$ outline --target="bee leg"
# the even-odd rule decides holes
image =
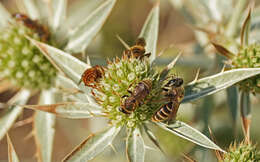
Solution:
[[[147,53],[143,55],[149,58],[151,55],[151,53]]]
[[[129,95],[123,95],[121,98],[129,97]]]

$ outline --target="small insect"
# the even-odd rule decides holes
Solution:
[[[82,74],[81,79],[79,83],[82,81],[84,82],[85,86],[92,87],[92,88],[96,88],[96,84],[99,82],[100,78],[102,78],[104,74],[104,70],[102,66],[97,65],[91,68],[89,68]]]
[[[146,56],[148,57],[152,54],[150,53],[145,53],[146,51],[145,49],[146,43],[144,38],[139,38],[136,40],[136,44],[134,46],[130,47],[130,49],[125,50],[123,55],[128,57],[129,58],[133,57],[136,58],[142,59]]]
[[[129,89],[128,91],[131,95],[132,96],[125,95],[121,97],[123,98],[127,97],[126,99],[121,101],[121,107],[118,109],[122,112],[126,114],[129,114],[133,112],[136,108],[142,104],[143,104],[144,99],[147,97],[152,87],[152,81],[150,80],[144,80],[140,82],[139,82],[132,92]]]
[[[169,102],[162,106],[156,111],[152,117],[152,121],[157,122],[165,121],[166,120],[170,121],[171,120],[175,120],[176,116],[180,103],[182,100],[184,96],[184,89],[182,85],[183,83],[183,79],[181,78],[174,78],[170,80],[169,80],[167,84],[162,88],[164,92],[164,96],[169,100]]]
[[[21,22],[27,27],[35,31],[39,36],[41,40],[41,41],[46,42],[49,40],[50,36],[50,34],[46,26],[41,25],[36,21],[31,19],[27,16],[23,14],[19,13],[15,13],[14,15],[13,13],[13,17],[17,20],[15,21]]]

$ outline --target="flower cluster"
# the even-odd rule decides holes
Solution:
[[[239,162],[256,162],[260,160],[260,153],[258,150],[257,152],[256,146],[252,145],[251,143],[247,144],[246,142],[243,142],[238,145],[238,146],[235,144],[230,146],[229,151],[229,152],[224,155],[224,162],[232,162],[230,161]]]
[[[244,47],[240,50],[238,54],[233,56],[231,62],[232,60],[232,66],[233,64],[234,68],[259,68],[260,66],[260,48],[259,44],[251,44],[251,45]],[[260,75],[247,79],[239,83],[241,90],[246,91],[250,91],[254,93],[259,93],[260,91]]]
[[[129,128],[133,128],[152,118],[153,115],[156,110],[166,102],[162,98],[161,92],[162,90],[162,84],[159,78],[159,74],[151,67],[149,61],[146,59],[148,58],[142,59],[132,57],[130,58],[123,56],[121,59],[117,58],[112,61],[108,61],[108,64],[106,68],[104,68],[104,75],[97,86],[93,93],[97,101],[104,109],[105,113],[107,113],[110,120],[111,118],[111,123],[118,126],[122,126],[125,125]],[[127,114],[120,111],[123,103],[131,94],[128,92],[134,90],[138,83],[145,80],[151,82],[151,87],[148,96],[146,96],[142,104],[139,104],[131,114]]]
[[[8,25],[0,30],[0,72],[3,77],[11,81],[14,85],[18,85],[19,87],[23,87],[33,89],[43,89],[48,88],[51,86],[56,75],[56,70],[50,62],[41,54],[40,50],[31,43],[25,36],[31,37],[37,40],[40,40],[40,35],[34,30],[26,26],[20,22],[13,22]]]

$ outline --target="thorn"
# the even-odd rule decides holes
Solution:
[[[112,143],[110,143],[109,146],[110,146],[116,155],[118,152]]]
[[[91,66],[91,64],[89,56],[87,56],[86,59],[86,63],[90,65],[88,66]]]
[[[116,35],[117,39],[122,43],[125,48],[129,50],[130,48],[130,46],[118,35]]]
[[[173,66],[174,68],[174,66],[178,60],[181,55],[182,55],[182,51],[180,51],[176,58],[169,64],[168,63],[167,70],[168,70],[172,68]]]
[[[154,151],[158,151],[158,149],[145,145],[145,149],[151,150]]]
[[[169,46],[163,49],[159,52],[158,57],[159,57],[164,54],[165,51],[172,48],[172,47],[175,45],[171,44]]]
[[[200,69],[199,67],[196,73],[196,75],[193,81],[189,83],[192,84],[196,83],[199,77]]]
[[[223,73],[225,71],[226,65],[227,64],[224,64],[222,69],[220,73]]]
[[[182,153],[182,156],[187,160],[190,162],[195,162],[197,161],[193,159],[186,154],[184,153]]]
[[[228,58],[232,58],[236,55],[234,54],[226,48],[225,47],[221,45],[211,41],[211,44],[215,47],[216,51],[223,55],[224,56],[226,56]]]
[[[29,118],[19,121],[14,124],[12,128],[15,128],[23,126],[27,124],[29,124],[33,122],[33,117],[29,117]]]
[[[32,131],[26,135],[26,136],[22,139],[26,141],[33,137],[34,133],[34,131]]]
[[[223,161],[223,155],[220,151],[216,150],[214,150],[215,153],[218,160],[219,161]],[[217,143],[212,131],[210,127],[209,126],[208,124],[208,128],[211,139],[214,143]]]

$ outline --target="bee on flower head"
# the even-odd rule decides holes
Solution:
[[[164,96],[165,96],[166,100],[169,102],[163,105],[156,111],[152,117],[152,121],[157,122],[161,122],[166,120],[170,121],[171,120],[175,120],[179,106],[184,96],[183,79],[178,77],[172,77],[162,88]]]

